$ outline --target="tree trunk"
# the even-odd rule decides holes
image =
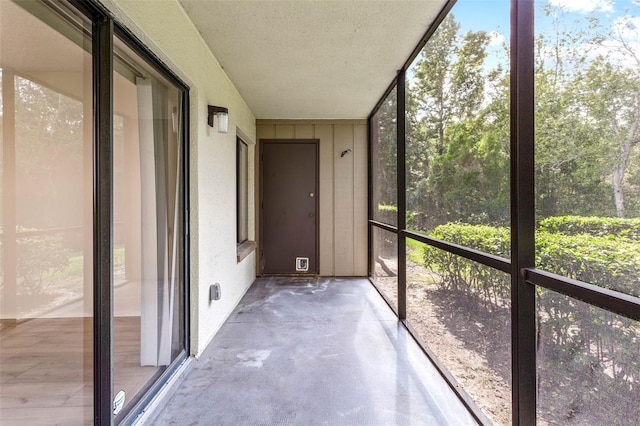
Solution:
[[[618,163],[614,166],[613,175],[614,199],[616,210],[616,215],[620,218],[624,218],[625,211],[624,204],[624,193],[623,189],[624,169],[624,164]]]
[[[623,187],[625,174],[629,159],[632,147],[637,141],[636,132],[638,128],[638,117],[635,118],[637,119],[633,122],[624,139],[620,139],[618,162],[614,165],[613,176],[614,198],[617,218],[625,218],[624,193],[624,189]],[[615,133],[619,132],[615,124],[613,127]]]

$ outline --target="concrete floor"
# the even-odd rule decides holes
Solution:
[[[157,425],[462,425],[476,423],[367,279],[291,278],[259,278],[253,285],[175,392],[146,423]]]

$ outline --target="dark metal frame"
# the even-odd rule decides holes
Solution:
[[[640,321],[640,298],[540,270],[535,268],[534,105],[534,0],[511,0],[511,207],[511,259],[507,259],[410,231],[406,229],[405,112],[404,74],[456,2],[452,0],[447,3],[384,93],[368,117],[369,153],[369,276],[372,272],[372,232],[375,227],[398,235],[398,308],[395,312],[445,379],[478,421],[483,424],[490,422],[452,376],[428,348],[406,320],[406,237],[509,274],[511,278],[512,418],[513,425],[535,424],[537,391],[536,372],[536,287],[542,287],[633,320]],[[398,227],[374,220],[372,200],[373,188],[372,166],[373,138],[372,119],[394,88],[398,90],[397,125],[397,157]],[[382,296],[389,303],[388,297]]]
[[[524,275],[524,279],[528,284],[537,286],[551,290],[599,308],[636,321],[640,321],[640,298],[579,281],[534,268],[527,268],[522,271]]]
[[[397,219],[397,225],[398,229],[402,230],[406,229],[406,142],[406,72],[404,68],[398,71],[397,80],[397,85],[396,104],[397,110],[396,117],[397,153],[396,157],[397,161]],[[401,232],[397,234],[397,264],[398,272],[397,289],[398,298],[397,302],[398,316],[400,320],[406,320],[406,238],[405,234]]]
[[[94,157],[94,201],[93,205],[94,223],[94,245],[93,249],[94,265],[94,425],[112,423],[113,367],[113,307],[112,270],[113,236],[111,225],[113,214],[113,174],[112,170],[113,160],[113,57],[113,20],[104,16],[93,23],[93,53],[95,146]]]
[[[3,258],[1,263],[3,270],[3,296],[0,302],[0,308],[4,314],[14,320],[0,320],[4,324],[16,325],[16,309],[17,277],[16,249],[17,245],[16,218],[16,210],[8,206],[15,206],[16,192],[16,165],[15,120],[15,89],[14,70],[4,67],[2,78],[3,125],[2,132],[3,180],[1,186],[4,199],[1,207],[2,211],[2,222],[3,232],[0,236],[0,241],[3,246]],[[9,293],[13,296],[8,297]]]
[[[512,360],[512,420],[514,424],[535,424],[537,391],[536,372],[536,313],[535,286],[525,282],[521,270],[535,265],[535,193],[534,182],[535,178],[534,161],[534,0],[512,0],[511,5],[511,183],[511,323],[512,340],[511,344]]]

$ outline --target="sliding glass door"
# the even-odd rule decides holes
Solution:
[[[78,13],[66,8],[57,13],[38,3],[17,3],[0,0],[0,62],[2,86],[0,107],[2,132],[0,136],[2,145],[0,165],[2,221],[0,292],[0,418],[2,424],[42,424],[52,420],[68,424],[85,424],[93,418],[93,302],[92,165],[93,145],[91,43],[91,23]]]
[[[183,309],[184,241],[183,235],[184,185],[182,174],[181,91],[148,64],[120,39],[116,38],[114,82],[114,252],[113,256],[114,300],[114,393],[124,392],[126,408],[134,404],[151,384],[184,349]]]
[[[65,2],[0,1],[0,424],[10,425],[118,423],[136,416],[187,353],[186,280],[186,158],[184,113],[187,103],[187,89],[127,32],[90,2],[75,3],[82,11]]]

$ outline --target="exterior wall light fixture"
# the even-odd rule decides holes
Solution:
[[[217,106],[208,105],[208,125],[214,128],[214,116],[218,116],[218,133],[228,133],[228,108]]]

